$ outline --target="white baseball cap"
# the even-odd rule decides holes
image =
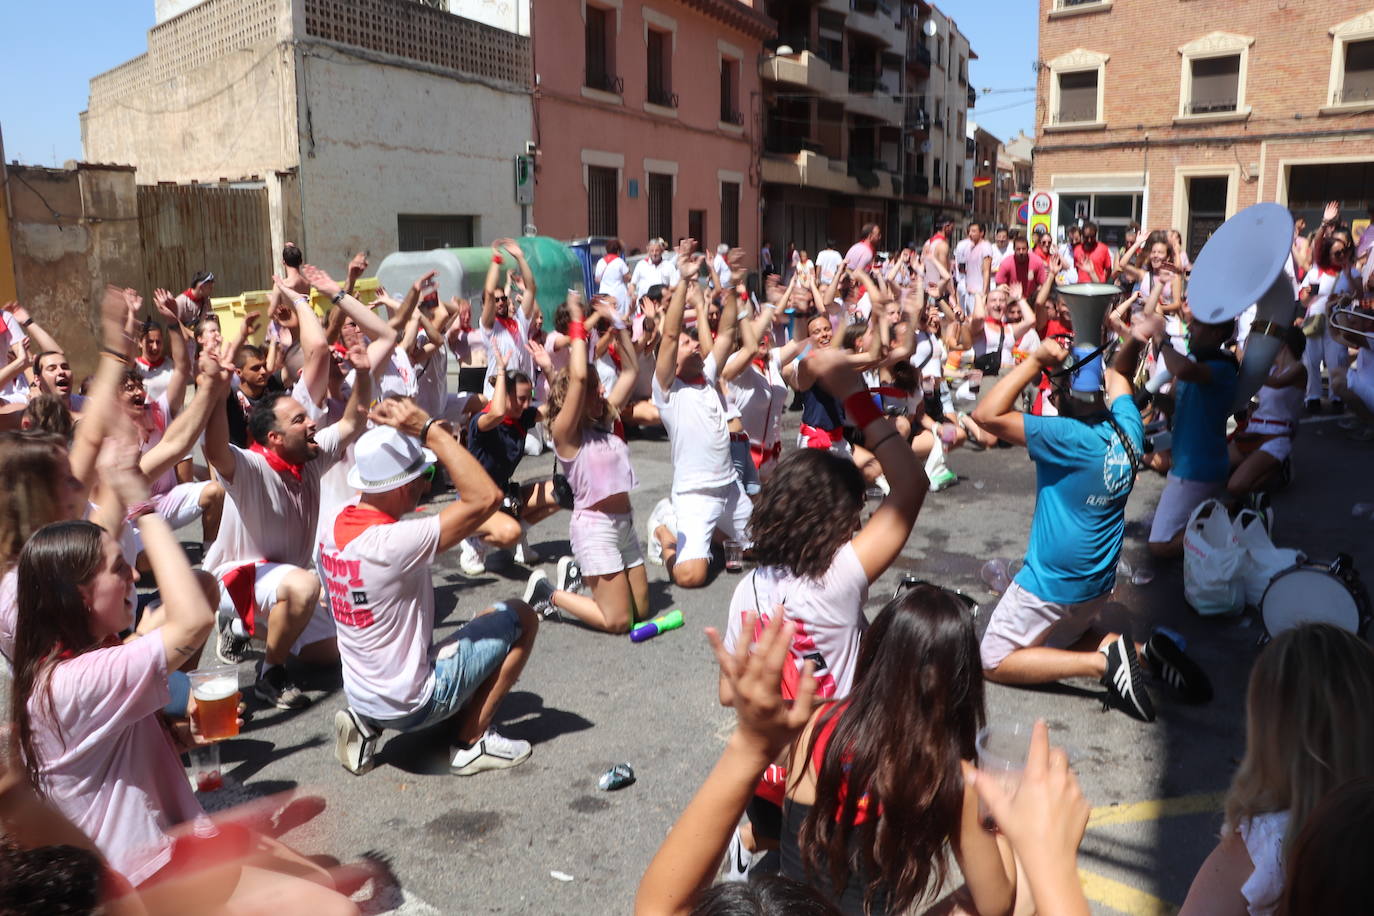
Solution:
[[[355,444],[355,463],[347,475],[348,486],[364,493],[378,493],[396,489],[418,478],[437,460],[434,453],[421,445],[417,439],[389,426],[377,426],[363,434]]]

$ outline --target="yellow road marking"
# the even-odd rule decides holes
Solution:
[[[1151,800],[1133,803],[1098,807],[1091,810],[1088,829],[1218,811],[1222,808],[1224,793],[1216,792],[1190,795],[1173,798]]]
[[[1097,874],[1080,869],[1078,874],[1085,896],[1090,900],[1104,905],[1114,910],[1134,916],[1172,916],[1178,912],[1179,907],[1145,892]]]

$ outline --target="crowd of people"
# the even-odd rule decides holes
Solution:
[[[865,225],[849,250],[762,252],[756,272],[745,250],[654,239],[632,268],[618,240],[608,243],[587,296],[571,290],[545,315],[535,275],[517,239],[495,240],[480,302],[440,298],[433,272],[366,305],[355,294],[368,260],[355,256],[341,284],[288,243],[265,316],[250,315],[227,338],[211,301],[215,276],[199,272],[182,294],[109,289],[100,307],[98,368],[78,385],[56,329],[15,302],[3,311],[0,425],[0,647],[13,675],[10,754],[0,766],[0,812],[6,831],[0,882],[28,894],[57,893],[41,874],[86,875],[66,887],[119,912],[215,912],[262,905],[350,913],[349,879],[242,825],[206,817],[177,756],[205,742],[186,674],[203,664],[254,662],[255,702],[297,711],[315,702],[299,675],[305,666],[341,671],[345,704],[333,712],[336,760],[360,777],[375,767],[385,734],[440,728],[450,737],[450,773],[463,777],[524,764],[533,748],[493,726],[545,626],[557,621],[619,635],[651,617],[648,562],[680,590],[704,587],[721,564],[748,565],[711,637],[720,669],[718,696],[740,722],[724,753],[644,874],[638,913],[895,913],[932,900],[960,875],[946,911],[1087,913],[1073,864],[1089,811],[1065,758],[1038,724],[1014,795],[976,770],[986,682],[1027,686],[1083,676],[1102,683],[1107,704],[1147,723],[1156,717],[1150,676],[1184,703],[1207,703],[1212,682],[1172,634],[1108,631],[1098,617],[1115,586],[1129,496],[1140,473],[1168,475],[1147,543],[1160,559],[1178,555],[1187,518],[1207,498],[1254,506],[1289,477],[1299,414],[1324,409],[1352,411],[1351,437],[1368,440],[1374,403],[1364,312],[1329,322],[1326,316],[1365,298],[1372,263],[1330,206],[1313,236],[1296,233],[1286,268],[1296,304],[1281,354],[1237,428],[1230,428],[1246,322],[1202,323],[1188,307],[1189,263],[1178,232],[1132,230],[1114,252],[1091,221],[1056,239],[940,220],[927,242],[885,253],[880,227]],[[1342,629],[1309,624],[1276,637],[1251,672],[1247,748],[1228,797],[1223,834],[1184,903],[1184,913],[1356,912],[1369,893],[1337,872],[1354,834],[1368,851],[1374,755],[1374,649]],[[1025,448],[1037,471],[1026,558],[979,636],[963,595],[913,579],[869,621],[869,589],[902,554],[929,494],[955,486],[958,449]],[[436,642],[433,562],[450,549],[468,577],[504,559],[533,567],[525,587]],[[635,439],[649,426],[666,432],[673,480],[640,527],[633,513]],[[1076,315],[1059,290],[1079,282],[1117,285],[1121,300],[1078,339],[1108,341],[1088,358],[1073,351]],[[538,557],[528,531],[566,513],[570,556]],[[203,551],[196,569],[174,532],[198,522]],[[524,459],[549,452],[553,474],[521,474]],[[451,386],[450,359],[478,374],[470,386]],[[780,875],[753,866],[765,851],[777,849]],[[134,583],[143,573],[159,597],[142,603]],[[322,320],[310,300],[312,289],[331,304]]]

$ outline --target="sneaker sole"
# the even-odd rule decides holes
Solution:
[[[335,714],[335,735],[336,741],[335,750],[336,758],[345,769],[356,775],[362,775],[372,770],[375,766],[375,757],[364,761],[360,758],[367,741],[346,711],[340,710]],[[351,750],[355,743],[355,735],[358,748],[359,763],[354,765]]]
[[[1126,683],[1130,693],[1119,689],[1113,691],[1110,686],[1111,695],[1129,707],[1128,713],[1146,722],[1154,722],[1155,714],[1152,703],[1145,692],[1144,678],[1133,641],[1119,635],[1115,645],[1121,646],[1128,675]]]
[[[1193,704],[1204,704],[1212,699],[1213,691],[1205,672],[1198,663],[1187,656],[1172,640],[1152,639],[1147,646],[1157,669],[1166,665],[1176,670],[1184,684],[1195,684],[1194,689],[1189,690],[1172,683],[1159,672],[1160,680],[1169,685],[1186,702]]]
[[[536,579],[533,573],[530,580],[527,584],[522,599],[526,604],[535,604],[534,598],[539,582],[547,583],[552,593],[553,589],[553,583],[549,581],[546,574]]]
[[[308,708],[311,704],[309,698],[303,696],[304,702],[294,705],[281,699],[280,696],[255,686],[254,689],[254,695],[259,699],[268,704],[280,709],[287,710],[292,710]]]
[[[450,767],[450,774],[458,776],[468,776],[487,771],[511,768],[519,765],[528,760],[532,753],[532,749],[517,758],[510,758],[500,757],[484,752],[475,759],[460,767]]]

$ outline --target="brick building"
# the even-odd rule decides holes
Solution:
[[[1237,211],[1260,200],[1283,203],[1315,224],[1325,201],[1339,198],[1348,210],[1360,211],[1374,191],[1374,13],[1367,0],[1331,0],[1325,3],[1259,4],[1217,0],[1041,0],[1034,185],[1059,193],[1061,226],[1082,212],[1102,224],[1104,237],[1113,241],[1132,218],[1149,228],[1176,227],[1183,233],[1188,250],[1195,255],[1215,227]]]
[[[969,140],[972,144],[972,154],[969,165],[969,177],[972,199],[970,218],[983,223],[988,234],[992,234],[998,222],[1000,198],[1005,193],[996,180],[996,176],[1002,144],[998,138],[974,122],[969,122]]]

